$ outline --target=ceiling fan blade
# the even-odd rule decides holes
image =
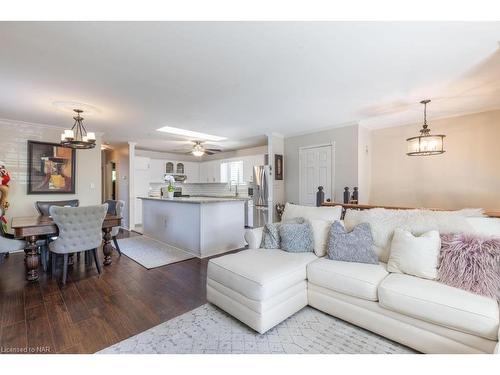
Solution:
[[[206,150],[213,152],[222,152],[222,150],[220,149],[206,148]]]
[[[205,152],[206,155],[214,155],[215,153],[206,149]]]

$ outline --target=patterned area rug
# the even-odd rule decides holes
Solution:
[[[315,354],[319,353],[330,354],[406,354],[415,352],[411,349],[309,307],[305,308],[264,334],[260,335],[213,305],[207,304],[98,352],[109,354],[133,354],[154,353],[177,354],[185,353],[190,354],[210,353],[227,354],[293,354],[306,353]]]
[[[194,258],[194,256],[182,250],[142,235],[121,239],[118,240],[121,252],[146,268],[150,269],[185,260]]]

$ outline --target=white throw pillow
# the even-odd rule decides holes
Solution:
[[[340,220],[342,210],[342,206],[324,207],[305,206],[292,204],[287,202],[285,206],[285,209],[282,217],[282,221],[290,220],[298,217],[302,217],[308,220],[326,220],[331,221]]]
[[[309,220],[313,232],[314,242],[314,253],[319,257],[324,257],[327,252],[327,245],[329,233],[330,228],[333,222],[334,221],[311,219],[313,220]]]
[[[402,273],[433,280],[438,278],[439,253],[440,255],[441,241],[439,232],[434,230],[425,233],[417,237],[410,232],[397,228],[394,232],[393,238],[391,244],[389,260],[387,266],[388,272]]]

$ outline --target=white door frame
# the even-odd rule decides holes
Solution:
[[[323,144],[312,145],[299,147],[299,158],[298,156],[299,162],[299,204],[301,203],[302,191],[302,167],[301,152],[308,149],[331,146],[331,185],[331,201],[334,202],[335,190],[334,182],[335,180],[335,141],[331,141],[331,142]]]

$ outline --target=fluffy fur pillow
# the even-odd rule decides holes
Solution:
[[[441,235],[442,248],[441,249],[439,273],[439,279],[442,283],[474,293],[488,297],[500,299],[500,237],[488,237],[470,234],[459,234],[449,235]]]
[[[438,230],[441,234],[458,233],[464,232],[469,233],[474,231],[472,227],[467,221],[467,217],[478,216],[482,216],[483,211],[479,209],[469,209],[458,211],[434,211],[417,209],[411,210],[401,210],[378,208],[360,211],[354,210],[347,210],[344,221],[345,226],[348,231],[353,229],[357,225],[361,223],[369,223],[371,228],[374,242],[374,249],[382,262],[387,262],[389,257],[391,240],[395,229],[398,228],[409,231],[415,235],[419,235],[432,230]]]

